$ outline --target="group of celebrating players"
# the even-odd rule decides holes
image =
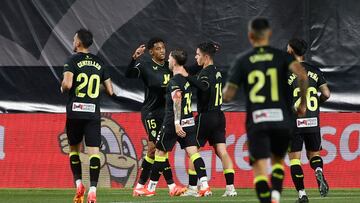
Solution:
[[[208,181],[205,164],[199,152],[208,141],[222,162],[226,185],[224,196],[237,196],[234,181],[235,173],[232,160],[226,149],[225,129],[226,125],[225,116],[221,109],[222,103],[231,101],[235,96],[240,86],[244,87],[246,98],[246,128],[250,160],[254,173],[254,184],[258,198],[261,203],[279,203],[284,181],[284,157],[289,151],[291,175],[299,197],[296,202],[309,202],[304,185],[304,175],[301,167],[300,156],[304,141],[311,167],[314,169],[321,196],[326,196],[329,188],[323,174],[323,161],[320,155],[321,141],[319,122],[319,104],[327,100],[331,94],[320,69],[303,60],[308,45],[302,39],[293,39],[289,41],[286,52],[269,46],[271,30],[268,20],[264,18],[255,18],[249,22],[248,36],[253,48],[237,56],[228,73],[225,88],[222,73],[214,64],[213,58],[219,47],[211,42],[200,43],[196,48],[196,66],[184,67],[188,57],[184,50],[178,49],[171,51],[166,62],[166,51],[164,39],[156,38],[150,39],[147,45],[142,45],[136,49],[125,72],[125,77],[141,79],[145,87],[145,99],[141,112],[141,119],[148,135],[148,151],[142,162],[141,171],[138,182],[133,191],[133,196],[153,196],[159,179],[162,173],[168,186],[170,196],[208,196],[212,195]],[[88,51],[93,41],[91,32],[85,29],[81,29],[75,33],[73,44],[75,53],[65,62],[61,91],[68,93],[66,129],[70,147],[70,164],[77,190],[74,199],[75,203],[84,202],[85,187],[82,183],[80,153],[80,145],[84,136],[89,156],[90,186],[87,198],[88,203],[96,203],[96,188],[100,171],[100,163],[99,148],[101,144],[99,95],[100,83],[104,85],[106,91],[114,100],[119,98],[113,91],[111,80],[103,61]],[[174,183],[172,172],[168,157],[177,141],[189,158],[188,170],[189,180],[189,187],[180,187]],[[197,94],[197,117],[193,116],[191,106],[194,89]],[[137,61],[148,49],[152,61],[139,62]],[[269,158],[271,158],[272,171],[269,180],[267,167]]]

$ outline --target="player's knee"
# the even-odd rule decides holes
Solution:
[[[300,159],[301,157],[301,152],[290,152],[289,154],[289,158],[290,160],[293,159]]]
[[[222,149],[217,149],[216,152],[216,154],[221,160],[228,157],[229,156],[227,150],[224,148],[220,148]]]
[[[155,150],[148,150],[147,155],[149,158],[154,159],[155,155]]]
[[[309,160],[316,156],[320,156],[320,152],[318,151],[307,151],[307,156],[308,160]]]

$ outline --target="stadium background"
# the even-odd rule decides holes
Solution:
[[[190,53],[194,53],[194,48],[199,42],[210,40],[220,43],[221,48],[215,59],[217,64],[225,73],[235,55],[249,47],[246,30],[248,20],[255,16],[264,16],[270,19],[274,31],[271,44],[279,48],[284,48],[288,39],[294,36],[301,37],[307,40],[311,46],[307,56],[322,68],[332,93],[330,100],[322,106],[321,123],[324,147],[325,174],[332,187],[360,187],[360,177],[356,175],[360,168],[360,117],[357,113],[360,109],[359,79],[360,17],[358,13],[360,2],[353,0],[344,1],[318,0],[291,1],[281,0],[216,1],[206,0],[76,0],[58,1],[36,0],[31,1],[5,0],[0,8],[0,111],[0,166],[1,170],[0,187],[34,187],[67,188],[73,186],[71,174],[66,153],[68,149],[64,137],[65,106],[66,96],[61,95],[59,90],[63,63],[72,52],[71,47],[74,32],[80,27],[87,27],[95,34],[95,43],[91,50],[105,59],[109,66],[116,92],[130,100],[126,103],[115,103],[105,96],[101,104],[105,113],[102,118],[102,134],[105,144],[102,150],[103,158],[100,187],[131,187],[136,178],[140,161],[145,150],[146,136],[140,120],[139,111],[143,97],[142,85],[139,81],[124,78],[123,73],[133,51],[139,44],[147,41],[150,37],[159,36],[166,40],[168,50],[179,47],[186,49]],[[228,149],[234,158],[236,173],[236,187],[252,187],[252,174],[247,163],[248,154],[245,142],[243,103],[241,93],[235,101],[224,106],[226,112]],[[225,186],[220,162],[208,147],[202,153],[207,165],[211,185],[217,187]],[[186,184],[184,152],[177,146],[170,156],[176,181]],[[305,175],[306,186],[315,187],[317,182],[309,175]],[[293,186],[288,172],[284,186]],[[305,174],[313,173],[308,165],[304,167]],[[188,64],[195,63],[191,59]],[[82,159],[87,160],[84,153]]]

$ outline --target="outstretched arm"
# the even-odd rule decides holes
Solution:
[[[132,56],[130,63],[129,63],[125,72],[125,76],[129,78],[139,78],[141,73],[140,69],[139,68],[137,64],[136,66],[136,61],[140,56],[144,54],[146,48],[144,44],[142,44],[137,48]]]

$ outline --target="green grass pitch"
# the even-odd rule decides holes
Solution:
[[[213,196],[200,198],[190,197],[169,197],[166,189],[158,189],[155,197],[131,197],[132,191],[131,189],[98,189],[97,196],[98,194],[98,203],[121,203],[130,202],[135,203],[139,202],[154,203],[171,203],[175,202],[184,203],[190,203],[205,202],[209,203],[214,202],[218,203],[245,202],[258,202],[255,195],[255,191],[252,189],[237,189],[238,193],[238,197],[221,197],[225,189],[213,189]],[[0,203],[71,203],[76,189],[0,189]],[[313,190],[307,190],[311,203],[340,203],[360,203],[360,189],[331,189],[328,196],[324,198],[320,198],[317,190],[311,189]],[[297,193],[292,189],[285,189],[282,196],[281,202],[285,203],[289,202],[294,203],[297,197]]]

